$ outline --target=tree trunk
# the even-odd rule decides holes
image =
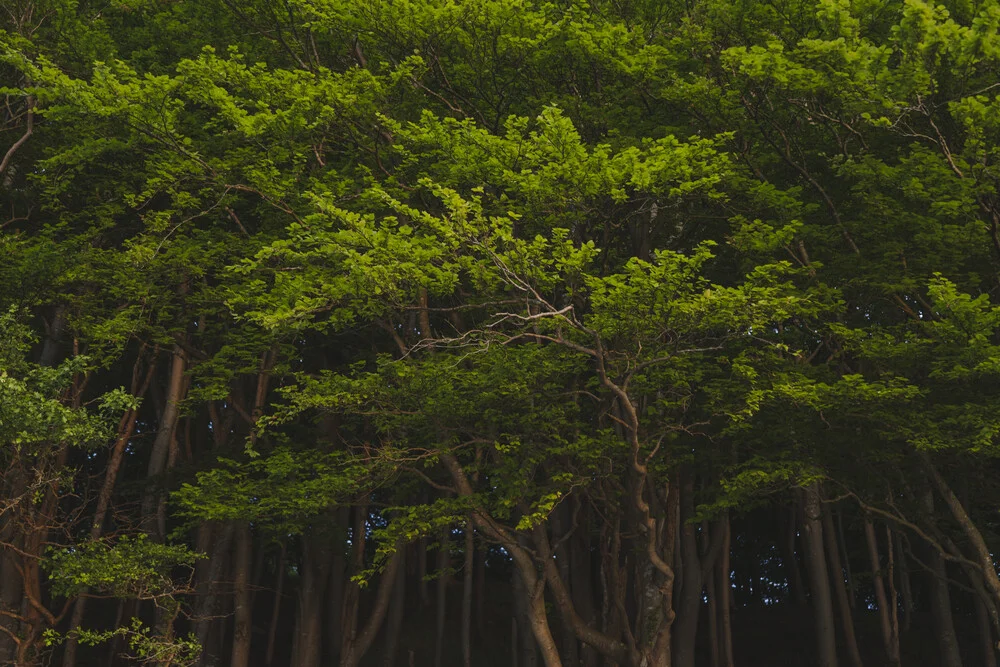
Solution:
[[[249,585],[249,578],[252,559],[253,542],[249,522],[240,522],[235,529],[233,568],[234,593],[235,597],[234,610],[234,629],[230,667],[245,667],[249,666],[252,635],[252,615],[251,592]]]
[[[286,543],[282,540],[280,553],[277,564],[275,592],[268,632],[268,640],[265,657],[265,667],[273,667],[278,625],[280,618],[284,590],[287,548]]]
[[[465,527],[464,541],[463,584],[461,627],[462,659],[464,667],[471,667],[471,643],[473,588],[474,580],[475,545],[473,523],[470,517]]]
[[[171,446],[178,417],[180,404],[183,399],[186,361],[183,349],[178,345],[173,348],[167,391],[164,406],[152,447],[147,469],[147,477],[153,482],[144,494],[142,506],[142,514],[143,530],[159,542],[164,539],[159,520],[159,510],[163,493],[158,479],[166,470]]]
[[[975,610],[979,635],[981,650],[983,657],[983,667],[997,667],[996,648],[992,626],[986,606],[983,600],[977,594],[975,597]]]
[[[396,549],[382,574],[377,588],[374,605],[367,621],[361,630],[348,640],[342,654],[340,663],[341,667],[356,667],[371,646],[382,625],[388,609],[392,592],[397,583],[397,573],[403,564],[405,544],[397,544]]]
[[[718,603],[721,664],[724,667],[734,667],[735,662],[732,639],[731,607],[731,582],[730,577],[731,569],[730,565],[731,551],[731,526],[728,512],[720,520],[724,522],[724,530],[723,545],[717,570],[717,587]]]
[[[899,587],[902,607],[904,612],[903,621],[901,627],[901,634],[908,631],[911,627],[914,608],[914,602],[911,581],[911,575],[906,554],[903,548],[903,539],[899,532],[893,531],[894,542],[897,555],[899,579]]]
[[[561,667],[561,660],[549,627],[545,609],[544,592],[544,578],[539,579],[533,558],[506,529],[499,525],[480,507],[475,507],[472,513],[477,528],[491,538],[499,541],[512,557],[517,571],[523,579],[528,594],[531,631],[538,642],[546,667]],[[460,497],[474,497],[474,490],[465,472],[453,454],[441,453],[440,458],[441,462],[449,473]]]
[[[130,409],[121,418],[97,501],[89,535],[90,540],[96,540],[101,537],[115,486],[123,465],[125,450],[134,432],[138,415],[138,409]],[[131,394],[137,398],[143,398],[155,374],[156,364],[155,356],[151,359],[144,378],[140,381],[139,367],[142,355],[141,351],[133,368]],[[63,667],[75,667],[77,648],[78,644],[76,635],[71,633],[67,637],[65,644],[62,663]],[[70,630],[79,628],[83,622],[87,601],[86,595],[82,595],[75,601],[69,625]]]
[[[822,505],[819,485],[814,483],[800,491],[803,502],[803,526],[802,530],[815,624],[818,661],[819,667],[837,667],[838,663],[837,659],[834,618],[831,593],[829,583],[830,579],[826,561],[821,517],[822,513]]]
[[[396,568],[396,573],[389,613],[388,624],[386,633],[384,667],[395,667],[398,651],[402,626],[405,615],[406,593],[406,571],[405,552],[406,548],[404,545],[399,552],[400,562]]]
[[[830,511],[822,512],[823,534],[829,560],[834,596],[839,614],[844,641],[844,646],[847,651],[850,664],[854,667],[862,667],[862,661],[856,638],[850,604],[845,586],[844,571],[840,557],[840,550],[836,532]]]
[[[519,654],[518,663],[519,667],[537,667],[537,654],[534,638],[531,629],[531,609],[529,595],[525,585],[523,576],[519,570],[515,569],[512,574],[513,580],[512,588],[513,592],[515,615],[517,622],[517,635],[520,643],[511,647],[511,650]]]
[[[935,631],[938,642],[942,667],[962,667],[959,644],[955,630],[945,560],[942,554],[934,546],[928,545],[927,551],[928,579],[930,594],[930,602]],[[934,497],[932,491],[928,489],[923,496],[922,501],[928,516],[932,516],[934,511]]]
[[[784,537],[781,543],[782,561],[788,582],[790,598],[794,604],[804,608],[808,603],[796,549],[796,540],[798,523],[797,518],[797,509],[796,504],[792,503],[789,510]]]
[[[837,519],[836,525],[841,557],[845,572],[847,584],[848,599],[852,610],[856,609],[856,588],[853,577],[849,554],[847,550],[847,543],[845,536],[843,525],[843,511],[838,511],[836,515]]]
[[[874,526],[870,517],[866,515],[864,519],[864,529],[871,567],[873,575],[873,582],[883,643],[883,649],[890,667],[898,665],[900,660],[898,637],[893,631],[890,604],[895,604],[895,600],[889,601],[886,593]]]
[[[444,658],[444,642],[446,623],[448,581],[450,576],[448,571],[450,567],[450,528],[445,528],[442,532],[437,553],[436,608],[436,617],[435,652],[434,663],[435,667],[442,667]]]
[[[673,667],[694,667],[698,623],[703,602],[702,572],[697,541],[697,526],[690,521],[694,514],[694,482],[692,474],[684,473],[681,483],[680,551],[682,566],[679,578],[680,584],[679,599],[677,605],[677,615],[673,630]]]
[[[219,602],[218,583],[222,581],[228,559],[235,528],[234,523],[229,520],[218,526],[217,535],[211,544],[209,559],[203,580],[204,588],[200,594],[195,616],[195,633],[197,641],[203,647],[200,665],[211,665],[219,656],[214,655],[214,650],[209,644],[209,637],[213,630],[217,630],[214,616],[218,616]],[[214,532],[207,526],[208,536]]]
[[[328,536],[320,535],[313,536],[303,535],[301,539],[302,545],[301,582],[298,597],[298,611],[292,653],[291,667],[317,667],[321,664],[324,599],[331,561]]]
[[[981,533],[972,521],[959,500],[950,487],[934,466],[926,452],[920,454],[924,466],[953,516],[967,538],[975,553],[975,559],[981,571],[986,589],[990,592],[994,600],[1000,605],[1000,580],[994,563],[992,554]]]

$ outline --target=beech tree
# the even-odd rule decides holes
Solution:
[[[738,664],[899,665],[995,665],[1000,628],[1000,578],[995,564],[1000,232],[998,183],[1000,4],[953,1],[606,2],[602,0],[178,1],[11,0],[0,14],[0,640],[0,663],[15,665],[449,665],[728,667]]]

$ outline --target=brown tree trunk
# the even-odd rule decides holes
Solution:
[[[235,528],[234,553],[232,570],[233,574],[235,600],[234,605],[234,627],[230,667],[245,667],[249,666],[252,634],[252,615],[251,592],[249,584],[253,542],[249,522],[242,521]]]
[[[450,551],[450,528],[445,528],[442,532],[437,553],[436,606],[436,617],[435,652],[434,663],[435,667],[442,667],[444,658],[444,641],[446,625],[447,599],[447,590],[450,577],[449,573],[451,556]]]
[[[945,480],[940,474],[926,453],[921,453],[922,461],[935,486],[944,500],[953,517],[964,533],[975,554],[975,559],[981,571],[985,587],[989,592],[998,605],[1000,605],[1000,577],[997,573],[992,554],[982,534],[972,521],[962,504]]]
[[[298,596],[298,611],[292,653],[291,667],[317,667],[321,664],[324,598],[330,569],[330,553],[328,536],[322,535],[311,536],[302,535],[302,549],[301,580]]]
[[[853,577],[852,572],[843,525],[843,511],[837,511],[837,527],[838,543],[841,550],[841,557],[845,572],[847,584],[848,598],[852,610],[856,608],[856,588]]]
[[[866,515],[864,519],[864,529],[871,567],[873,575],[873,582],[883,643],[883,648],[890,667],[899,664],[900,659],[898,637],[893,631],[890,604],[895,604],[895,600],[889,601],[886,593],[874,526],[870,517]]]
[[[178,345],[173,348],[166,397],[158,428],[153,443],[147,470],[147,477],[154,481],[143,496],[142,511],[143,530],[161,542],[164,537],[160,529],[159,512],[163,492],[157,479],[166,471],[168,459],[184,391],[186,358],[183,349]]]
[[[461,625],[462,658],[464,667],[471,667],[472,642],[471,642],[473,590],[474,581],[475,545],[473,523],[471,516],[465,526],[464,537],[463,582]]]
[[[796,549],[796,536],[798,527],[796,503],[792,503],[789,510],[785,531],[781,544],[782,562],[788,581],[790,597],[793,603],[804,608],[808,603]]]
[[[906,554],[903,548],[903,540],[900,532],[894,531],[893,534],[894,538],[895,550],[897,554],[899,587],[902,607],[904,612],[903,621],[901,625],[901,634],[907,632],[911,627],[914,610],[914,602],[911,581],[911,575]]]
[[[544,590],[544,578],[539,579],[533,558],[506,529],[495,522],[490,515],[477,506],[472,513],[477,528],[489,537],[500,542],[512,557],[517,571],[524,580],[529,599],[529,609],[531,630],[536,639],[541,650],[546,667],[561,667],[561,660],[549,627],[545,609]],[[452,454],[441,454],[440,459],[445,468],[449,473],[460,496],[467,497],[474,496],[474,490],[459,462]]]
[[[396,579],[393,585],[392,599],[389,608],[389,614],[385,644],[384,667],[395,667],[397,663],[397,658],[403,621],[405,616],[406,592],[406,576],[405,547],[401,547],[399,552],[400,562],[396,568]]]
[[[975,597],[975,610],[979,635],[981,650],[983,658],[983,667],[997,667],[996,646],[992,625],[985,603],[978,594]]]
[[[139,410],[129,409],[122,417],[119,423],[116,437],[107,466],[101,488],[99,492],[89,536],[92,541],[101,537],[109,508],[112,495],[124,461],[125,449],[134,432]],[[155,373],[156,365],[156,355],[152,357],[143,379],[140,375],[139,366],[142,355],[141,351],[133,369],[131,387],[131,395],[141,399],[145,394]],[[67,637],[65,644],[62,663],[63,667],[74,667],[76,663],[77,645],[77,636],[71,632]],[[88,597],[82,595],[75,601],[69,625],[70,630],[79,628],[83,621]]]
[[[830,511],[824,511],[822,515],[823,532],[831,572],[834,597],[840,618],[844,644],[850,663],[853,667],[863,667],[862,661],[856,638],[850,604],[845,586],[844,572],[840,557],[840,550],[836,532]]]
[[[265,667],[273,667],[277,633],[283,599],[285,579],[287,549],[286,543],[282,540],[280,553],[277,563],[276,580],[273,605],[268,631],[268,641],[265,656]]]
[[[928,580],[930,591],[930,602],[935,631],[938,642],[942,667],[962,667],[962,663],[959,645],[954,625],[945,559],[935,546],[927,545],[927,564],[930,570]],[[928,489],[922,497],[924,508],[928,516],[933,516],[934,508],[934,493]]]
[[[814,483],[801,490],[801,497],[803,501],[803,522],[802,533],[805,549],[807,570],[809,577],[811,599],[814,615],[819,667],[837,667],[838,663],[837,659],[834,618],[831,593],[829,583],[830,579],[826,561],[821,516],[823,511],[819,485]]]
[[[673,630],[673,667],[694,667],[698,623],[703,602],[702,572],[697,541],[697,528],[690,520],[694,514],[694,481],[692,475],[685,473],[682,477],[680,493],[681,510],[680,531],[680,551],[682,566],[679,577],[680,587],[676,621]]]
[[[234,523],[229,520],[217,526],[217,531],[212,531],[207,525],[205,529],[210,537],[215,532],[209,551],[209,559],[202,582],[204,586],[200,593],[195,615],[195,633],[197,641],[202,647],[201,665],[210,665],[222,656],[214,655],[214,648],[209,642],[210,634],[217,629],[217,617],[220,605],[218,583],[222,581],[228,559],[235,528]]]
[[[719,559],[719,566],[717,570],[717,584],[720,644],[720,662],[723,667],[734,667],[735,662],[732,638],[731,606],[731,584],[730,577],[731,569],[730,565],[731,551],[731,527],[728,512],[721,519],[724,523],[723,547]]]
[[[397,572],[403,563],[405,544],[397,544],[395,553],[391,556],[387,565],[381,576],[376,592],[375,601],[367,621],[361,630],[347,640],[340,662],[340,667],[356,667],[370,647],[379,631],[385,618],[392,592],[397,582]]]

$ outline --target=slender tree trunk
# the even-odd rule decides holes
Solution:
[[[268,632],[268,640],[265,657],[265,667],[273,667],[277,634],[280,617],[284,591],[287,549],[286,543],[282,540],[280,553],[277,563],[276,580],[274,598]]]
[[[890,630],[894,653],[897,662],[894,664],[899,664],[901,654],[900,645],[900,634],[898,610],[898,593],[895,581],[895,553],[892,530],[887,524],[885,528],[887,551],[887,573],[886,579],[888,591]]]
[[[873,575],[873,584],[876,600],[883,643],[883,649],[890,667],[898,665],[900,660],[898,637],[893,631],[890,604],[895,604],[895,600],[889,601],[886,593],[874,525],[870,517],[866,515],[864,519],[864,529],[871,567]]]
[[[142,510],[143,530],[160,542],[164,538],[158,521],[161,497],[163,493],[157,478],[165,472],[183,395],[186,359],[183,349],[178,345],[173,349],[166,397],[160,422],[153,443],[147,470],[147,477],[154,481],[143,496]]]
[[[233,522],[227,521],[220,525],[215,538],[211,545],[209,560],[204,580],[205,588],[198,602],[195,618],[195,631],[196,639],[203,649],[200,665],[211,665],[219,656],[214,655],[214,650],[209,641],[211,633],[218,628],[217,617],[220,605],[218,584],[223,578],[234,533],[235,527]]]
[[[722,667],[734,667],[735,662],[732,639],[731,606],[731,568],[730,564],[731,552],[731,527],[728,512],[719,520],[724,521],[724,540],[717,570],[717,585],[721,663]]]
[[[382,574],[377,589],[374,604],[367,621],[360,631],[348,640],[341,656],[340,667],[356,667],[369,649],[381,627],[387,612],[392,592],[397,582],[397,572],[400,568],[404,558],[405,544],[397,544],[395,553],[390,557],[389,562]]]
[[[844,646],[847,652],[850,663],[853,667],[862,667],[862,661],[856,638],[850,604],[845,586],[844,574],[836,532],[830,510],[822,513],[823,534],[829,560],[834,597],[840,618],[844,641]]]
[[[463,663],[464,667],[472,667],[472,644],[471,640],[473,591],[474,580],[475,544],[473,524],[471,516],[465,526],[464,543],[463,580],[463,589],[461,623],[461,636]]]
[[[442,531],[439,548],[437,554],[436,610],[435,656],[434,661],[435,667],[442,667],[444,659],[444,643],[446,624],[447,600],[447,589],[450,576],[448,572],[450,565],[450,527]]]
[[[983,667],[997,667],[996,646],[992,625],[986,605],[979,595],[974,595],[975,607],[975,611],[983,660]]]
[[[796,540],[798,529],[797,515],[798,511],[796,504],[793,502],[790,507],[785,528],[783,539],[781,543],[782,561],[788,582],[790,596],[793,603],[805,609],[808,603],[805,592],[805,588],[796,551]]]
[[[480,541],[476,548],[474,573],[475,583],[475,604],[476,608],[475,615],[478,635],[481,640],[487,638],[486,619],[486,598],[487,594],[486,587],[486,560],[487,552],[486,545]]]
[[[235,529],[233,573],[235,601],[234,628],[230,667],[249,667],[252,634],[252,609],[249,579],[252,557],[253,542],[249,522],[239,522]]]
[[[298,596],[298,610],[292,656],[292,667],[319,667],[321,663],[324,598],[331,564],[328,536],[320,535],[312,536],[302,535],[302,548],[301,584]]]
[[[386,633],[384,667],[396,667],[401,631],[405,615],[406,593],[406,570],[405,555],[406,546],[400,548],[399,555],[400,561],[396,569],[395,581],[388,613],[389,615]]]
[[[679,576],[681,584],[676,619],[673,630],[673,667],[694,667],[698,623],[703,602],[702,597],[703,592],[701,568],[697,540],[697,528],[690,520],[694,514],[694,482],[692,474],[686,473],[682,475],[681,490],[680,550],[682,566]]]
[[[849,603],[852,610],[856,609],[856,588],[853,577],[849,554],[847,550],[847,543],[843,526],[843,512],[839,510],[836,514],[837,521],[836,523],[838,539],[838,544],[840,548],[840,553],[846,576],[848,597]]]
[[[900,632],[901,634],[907,632],[911,627],[914,608],[914,602],[911,581],[911,575],[906,554],[903,548],[903,540],[900,532],[894,531],[893,533],[895,548],[897,554],[899,587],[902,606],[904,614]]]
[[[342,641],[340,653],[341,661],[347,655],[349,650],[356,640],[360,599],[360,588],[357,582],[348,579],[345,585],[343,609],[341,613],[341,635]],[[349,577],[361,572],[364,566],[364,560],[367,537],[366,532],[368,516],[368,509],[367,498],[362,498],[359,503],[354,509],[354,523],[351,535],[351,549]]]
[[[921,453],[921,459],[935,486],[944,500],[953,517],[964,533],[975,554],[975,559],[981,571],[985,587],[999,606],[1000,604],[1000,580],[993,560],[993,556],[982,534],[975,525],[951,488],[937,470],[926,453]]]
[[[427,578],[427,537],[421,537],[417,543],[417,569],[418,591],[419,599],[421,607],[427,607],[430,603],[430,599]]]
[[[555,552],[555,559],[560,583],[566,590],[566,605],[573,606],[571,590],[572,586],[571,572],[570,547],[567,543],[566,534],[573,530],[572,519],[568,514],[569,504],[564,502],[558,506],[551,516],[550,522],[552,527],[553,536],[556,541]],[[566,612],[560,611],[562,630],[562,658],[565,665],[579,666],[579,644],[574,624],[574,619]]]
[[[518,667],[537,667],[537,653],[534,639],[531,629],[531,620],[530,595],[526,588],[523,578],[519,570],[515,569],[512,574],[513,580],[513,592],[515,612],[517,620],[517,635],[519,639],[519,643],[511,647],[513,651],[519,653]]]
[[[537,640],[545,662],[545,667],[561,667],[561,661],[547,619],[544,596],[544,578],[538,578],[536,564],[532,557],[505,528],[499,525],[481,507],[477,507],[471,512],[477,528],[484,532],[487,536],[500,542],[512,557],[517,571],[524,580],[529,597],[529,606],[531,630]],[[465,472],[454,455],[442,453],[440,459],[445,468],[449,473],[460,496],[465,497],[474,497],[474,490]]]
[[[708,571],[708,576],[704,577],[705,592],[708,601],[707,606],[708,634],[709,663],[710,667],[720,667],[719,660],[720,660],[718,622],[717,578],[716,571],[718,567],[719,560],[718,558]],[[703,521],[701,530],[702,540],[702,553],[707,555],[710,551],[709,534],[709,525],[707,521]]]
[[[946,564],[943,556],[934,546],[928,545],[927,552],[927,564],[930,570],[928,580],[930,591],[930,602],[935,631],[938,642],[942,667],[962,667],[962,663],[959,645],[954,625],[951,600],[949,591]],[[934,508],[934,497],[932,491],[928,489],[923,496],[922,501],[928,516],[933,516]]]
[[[343,636],[344,626],[343,621],[345,597],[348,584],[347,579],[347,556],[344,539],[342,535],[334,541],[327,599],[328,629],[327,633],[328,637],[327,645],[329,656],[339,657],[343,643]],[[337,526],[343,527],[346,536],[346,526],[350,519],[350,513],[349,508],[341,508],[338,512]]]
[[[802,490],[804,516],[802,533],[805,548],[807,569],[809,576],[811,599],[814,614],[819,667],[837,667],[838,663],[836,650],[835,629],[831,592],[829,583],[830,579],[826,561],[821,516],[823,511],[819,485],[814,483]]]
[[[90,540],[96,540],[101,537],[115,486],[124,462],[125,449],[134,432],[139,410],[129,409],[120,420],[115,441],[109,459],[101,488],[99,492],[89,536]],[[131,394],[137,398],[144,396],[152,380],[156,366],[156,356],[152,357],[144,379],[140,379],[139,366],[142,355],[141,351],[133,368]],[[74,667],[76,663],[77,648],[78,644],[76,634],[70,633],[66,639],[62,663],[63,667]],[[82,595],[75,601],[69,625],[70,630],[80,627],[83,621],[88,597]]]

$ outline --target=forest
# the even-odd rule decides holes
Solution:
[[[51,667],[996,667],[1000,635],[1000,21],[1000,0],[456,0],[0,0],[0,665]]]

